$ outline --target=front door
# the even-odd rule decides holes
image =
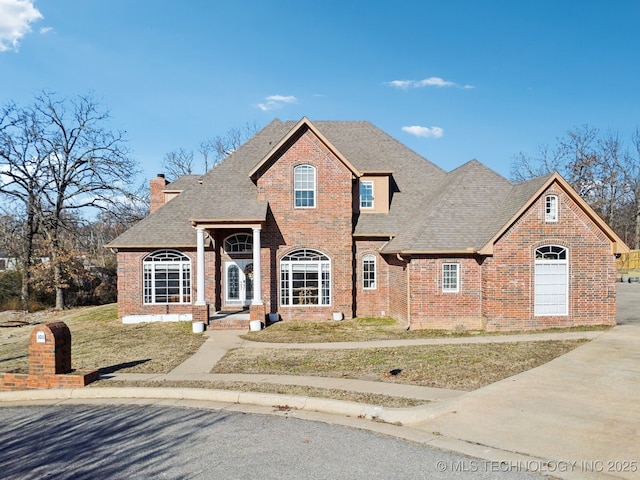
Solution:
[[[225,301],[227,306],[246,306],[250,304],[253,297],[253,260],[230,260],[225,263]]]

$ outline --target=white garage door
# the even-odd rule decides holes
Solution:
[[[568,260],[567,249],[563,247],[552,245],[537,248],[535,252],[535,303],[534,312],[536,316],[568,315]]]

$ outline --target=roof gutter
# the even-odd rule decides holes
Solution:
[[[115,244],[116,245],[109,244],[103,246],[107,248],[116,253],[118,252],[118,249],[134,250],[151,249],[171,249],[188,248],[192,248],[196,246],[195,242],[194,244],[177,244],[173,245],[163,244],[155,244],[157,245],[147,244],[134,245],[128,244],[129,245]]]
[[[397,256],[408,255],[406,256],[417,255],[475,255],[480,253],[478,249],[474,247],[470,247],[464,250],[442,250],[438,249],[430,250],[409,250],[387,251],[383,251],[380,253],[387,254],[394,254]]]

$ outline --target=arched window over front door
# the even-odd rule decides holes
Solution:
[[[170,250],[159,250],[147,255],[143,261],[143,296],[145,304],[164,303],[191,303],[191,259],[181,252]]]
[[[536,316],[547,316],[568,315],[568,252],[566,248],[554,245],[541,246],[535,250],[535,289],[534,312]]]
[[[244,233],[239,233],[227,237],[224,241],[224,251],[227,253],[252,253],[253,245],[253,239],[251,235]]]
[[[290,253],[282,258],[280,262],[281,275],[280,280],[281,305],[288,306],[330,305],[331,293],[331,266],[329,258],[321,252],[308,249],[301,249]]]

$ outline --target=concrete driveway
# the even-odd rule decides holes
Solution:
[[[564,470],[561,476],[565,478],[611,477],[640,479],[640,284],[619,284],[618,297],[619,325],[585,345],[545,365],[499,382],[449,401],[428,420],[421,423],[419,428],[437,432],[446,437],[506,451],[523,453],[529,456],[558,462]]]

